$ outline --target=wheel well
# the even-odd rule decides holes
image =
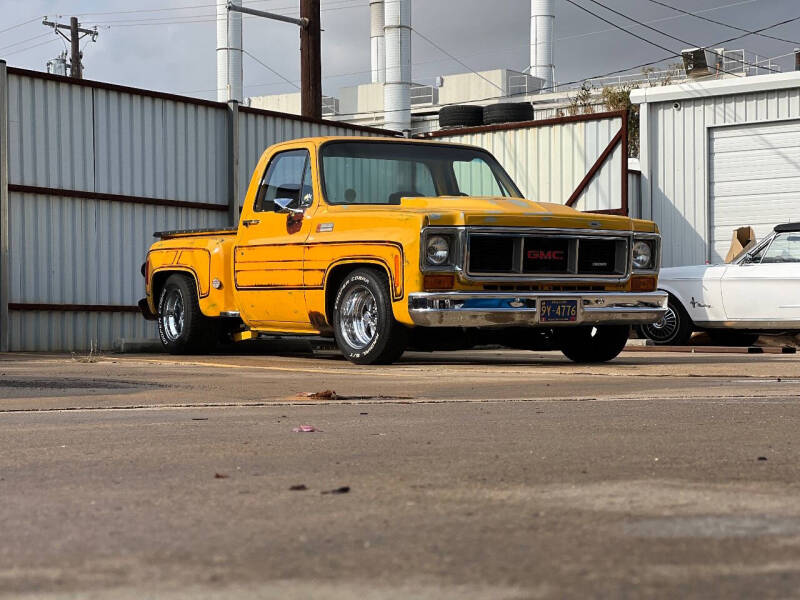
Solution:
[[[160,299],[161,292],[166,281],[171,275],[178,274],[186,277],[192,281],[199,293],[199,289],[197,286],[197,282],[193,274],[180,270],[171,270],[169,271],[159,271],[153,274],[151,282],[151,291],[156,312],[158,311],[159,297]]]
[[[387,278],[388,283],[390,280],[390,276],[386,267],[382,265],[374,263],[345,263],[333,267],[329,272],[325,281],[325,317],[328,324],[332,327],[333,323],[333,310],[336,294],[341,284],[348,275],[354,271],[359,269],[366,268],[372,269],[380,273]],[[389,290],[390,295],[392,290]]]
[[[681,299],[671,292],[667,290],[663,290],[668,293],[668,298],[672,300],[683,312],[683,316],[686,318],[690,325],[694,328],[694,323],[686,307]]]

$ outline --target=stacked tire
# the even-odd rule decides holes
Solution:
[[[511,103],[507,102],[489,105],[484,107],[472,105],[456,105],[441,107],[439,114],[439,125],[441,129],[447,129],[529,121],[534,120],[534,113],[533,106],[526,102]]]
[[[479,126],[483,124],[483,109],[481,106],[467,105],[453,105],[442,107],[439,112],[439,125],[442,129],[447,128],[466,127]]]
[[[529,121],[534,120],[534,113],[533,106],[529,103],[523,101],[518,103],[499,103],[490,105],[483,107],[483,124],[488,125]]]

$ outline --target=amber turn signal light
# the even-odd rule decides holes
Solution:
[[[637,292],[650,291],[655,291],[657,286],[657,279],[654,277],[633,277],[631,281],[631,291]]]
[[[423,281],[423,286],[426,291],[451,290],[454,285],[454,275],[425,275]]]

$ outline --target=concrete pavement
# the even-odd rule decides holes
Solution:
[[[356,367],[337,358],[286,354],[195,357],[107,356],[93,362],[61,356],[0,354],[0,523],[0,596],[55,598],[452,598],[673,597],[782,598],[800,596],[800,361],[793,355],[709,355],[626,353],[608,366],[574,366],[555,353],[488,351],[410,355],[394,367]],[[297,395],[335,389],[334,400]],[[301,424],[315,425],[321,433],[292,433]],[[348,486],[348,493],[323,493]]]

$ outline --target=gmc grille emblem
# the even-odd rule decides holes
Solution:
[[[527,255],[528,259],[532,260],[555,261],[559,261],[564,259],[564,251],[554,250],[528,250]]]

